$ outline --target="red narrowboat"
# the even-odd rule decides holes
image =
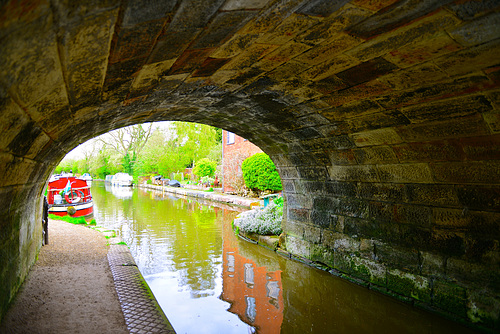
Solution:
[[[74,217],[89,216],[93,215],[93,203],[89,185],[85,179],[77,178],[73,176],[53,176],[49,181],[47,199],[49,206],[49,213],[54,214],[59,216],[70,215]]]

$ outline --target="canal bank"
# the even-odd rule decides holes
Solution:
[[[246,208],[251,208],[251,206],[260,204],[260,200],[255,198],[248,198],[239,196],[220,193],[213,191],[207,191],[178,187],[162,186],[147,184],[139,184],[138,187],[153,190],[164,192],[168,192],[174,194],[178,196],[183,196],[192,197],[200,199],[204,199],[212,201],[234,205]]]

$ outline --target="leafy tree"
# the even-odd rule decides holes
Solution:
[[[281,180],[274,164],[267,154],[263,153],[258,153],[244,160],[242,166],[242,171],[245,184],[249,189],[264,191],[266,190],[277,191],[282,190]]]
[[[207,176],[209,177],[213,177],[218,164],[214,161],[210,160],[206,158],[202,158],[204,159],[199,160],[194,168],[193,173],[199,177],[203,177]]]

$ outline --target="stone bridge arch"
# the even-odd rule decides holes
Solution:
[[[284,227],[287,250],[298,256],[324,263],[343,275],[369,283],[371,287],[489,328],[499,328],[500,294],[500,193],[499,4],[493,0],[427,1],[405,0],[244,0],[96,1],[44,0],[25,2],[3,1],[0,12],[0,281],[0,315],[4,313],[36,257],[41,245],[41,195],[50,173],[68,151],[92,137],[126,125],[161,120],[184,120],[220,126],[255,142],[274,159],[283,181],[286,204]]]

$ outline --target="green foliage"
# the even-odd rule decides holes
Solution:
[[[182,182],[184,177],[183,173],[179,173],[181,172],[177,173],[173,173],[172,177],[173,175],[172,179],[176,180],[180,182],[181,180]]]
[[[237,218],[237,222],[240,230],[249,233],[256,233],[262,235],[278,235],[282,233],[281,224],[283,213],[283,207],[272,202],[262,210],[259,209],[247,211],[240,215],[240,218]]]
[[[215,179],[208,176],[205,176],[201,178],[200,181],[202,184],[206,184],[213,185],[213,184],[215,180]]]
[[[60,216],[52,214],[49,214],[49,218],[55,220],[62,220],[72,224],[80,224],[87,225],[87,222],[84,217],[72,217],[68,215],[64,216]],[[93,220],[94,222],[95,224],[95,220]],[[91,222],[90,225],[92,222],[91,220]]]
[[[254,190],[256,189],[262,191],[269,190],[274,191],[278,191],[282,190],[281,180],[274,164],[267,154],[263,153],[257,153],[243,161],[242,168],[243,177],[247,188]]]
[[[217,163],[214,161],[210,160],[206,158],[203,158],[197,162],[193,171],[193,173],[199,177],[203,177],[207,176],[212,178],[214,174],[217,167]]]

